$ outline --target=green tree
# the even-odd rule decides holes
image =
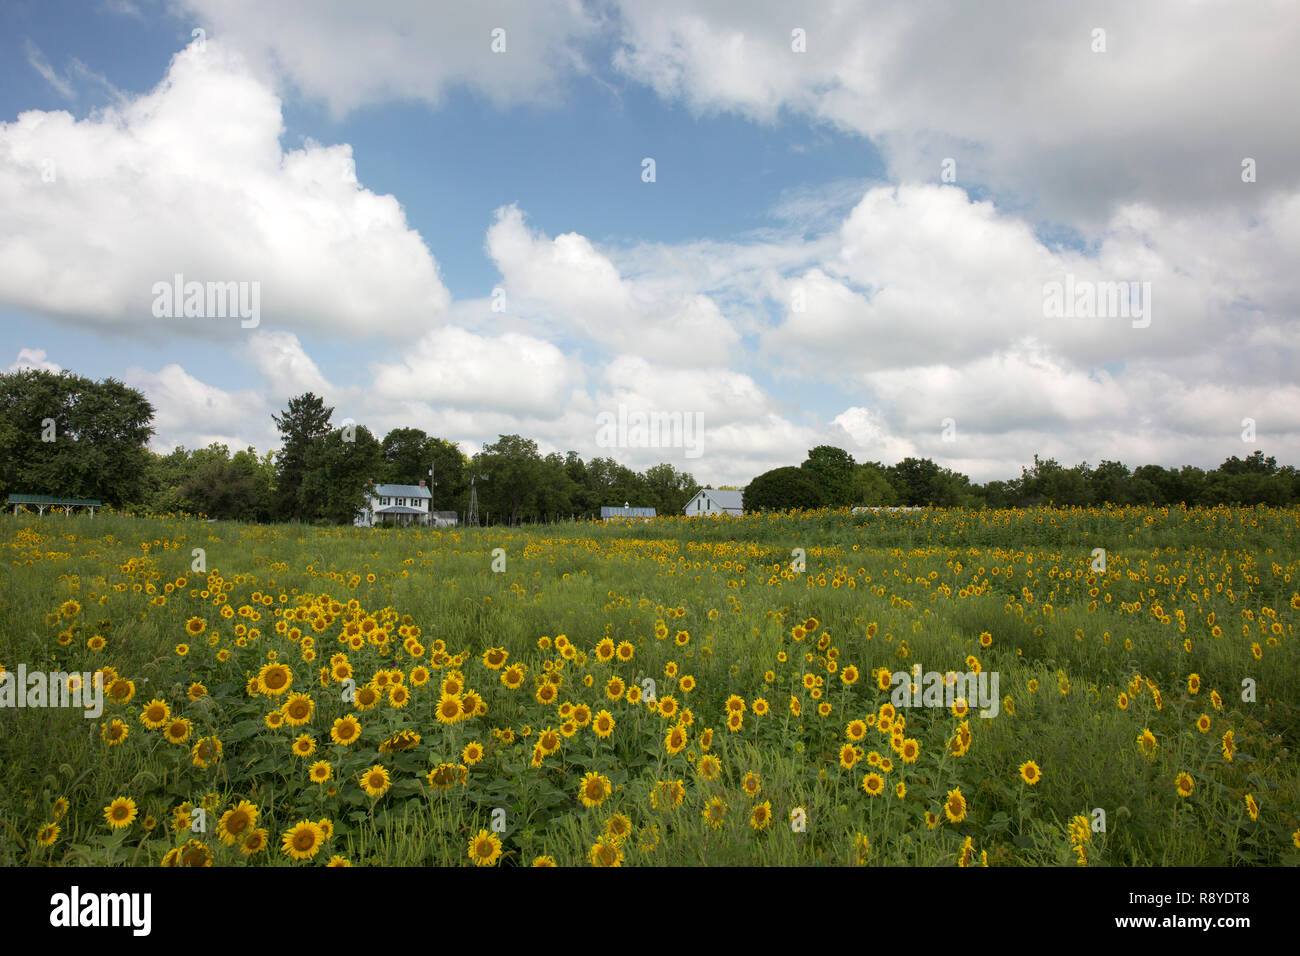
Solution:
[[[825,504],[834,507],[843,507],[853,502],[855,488],[855,461],[849,453],[837,447],[821,445],[808,451],[808,456],[801,466],[821,487]]]
[[[754,478],[743,492],[742,502],[745,512],[768,510],[811,509],[822,507],[825,499],[818,483],[803,469],[791,466],[771,470]]]
[[[195,453],[194,466],[178,488],[178,497],[184,510],[220,519],[246,521],[257,520],[259,513],[259,489],[256,456],[242,451],[232,460],[225,445],[215,443],[203,451],[207,454]]]
[[[308,520],[322,520],[337,524],[351,524],[367,500],[369,479],[383,466],[382,444],[365,426],[356,426],[353,435],[346,429],[336,429],[313,441],[308,448],[305,463],[305,477],[299,489],[298,513]]]
[[[1092,473],[1092,499],[1099,506],[1109,503],[1116,505],[1134,504],[1131,476],[1128,467],[1117,461],[1103,460]]]
[[[434,484],[430,486],[433,497],[433,510],[462,511],[466,504],[468,485],[468,460],[456,443],[429,436],[419,428],[399,428],[388,432],[383,441],[384,466],[378,480],[394,483],[416,485],[422,480],[428,482],[431,465],[434,472]]]
[[[1254,475],[1267,476],[1275,474],[1277,470],[1276,458],[1272,456],[1265,459],[1262,450],[1256,450],[1244,460],[1231,456],[1220,465],[1219,472],[1229,475]]]
[[[620,506],[626,501],[630,503],[640,500],[644,489],[643,478],[629,468],[608,457],[603,458],[597,457],[587,464],[587,487],[594,502],[593,511],[597,514],[600,506]]]
[[[559,515],[568,516],[573,510],[573,498],[579,489],[567,471],[565,458],[558,453],[550,453],[542,460],[538,469],[538,481],[535,511],[530,515],[538,520],[553,520]]]
[[[886,473],[902,506],[919,506],[932,503],[932,483],[942,471],[939,465],[931,460],[908,457],[889,468]]]
[[[275,514],[281,520],[302,520],[316,513],[302,511],[303,497],[300,493],[308,471],[307,459],[313,444],[330,431],[330,420],[334,409],[325,407],[321,398],[310,392],[291,398],[283,415],[272,415],[281,436],[282,444],[277,459]]]
[[[1058,506],[1085,505],[1091,503],[1090,474],[1085,463],[1072,469],[1066,469],[1053,458],[1041,459],[1035,454],[1033,470],[1022,468],[1020,491],[1023,502],[1030,505],[1051,504]]]
[[[421,428],[401,427],[392,430],[385,435],[382,444],[384,467],[381,474],[374,477],[383,482],[413,485],[427,478],[432,459],[429,436]]]
[[[472,473],[486,476],[487,482],[479,482],[480,510],[484,515],[512,525],[517,524],[523,515],[536,507],[541,461],[536,442],[517,435],[500,435],[498,442],[487,444],[471,463]]]
[[[0,376],[0,495],[24,493],[98,499],[118,507],[143,503],[148,493],[150,455],[145,444],[154,432],[151,423],[155,409],[140,392],[111,377],[98,382],[65,371],[58,374],[28,369]]]
[[[434,464],[435,484],[432,489],[434,509],[461,512],[467,507],[469,480],[469,460],[456,443],[432,436],[426,446],[426,453]]]
[[[854,466],[849,503],[856,506],[887,506],[896,504],[898,496],[894,488],[889,481],[886,468],[880,462],[868,462]]]
[[[596,513],[598,506],[598,499],[590,485],[591,479],[586,465],[575,450],[566,452],[564,463],[565,472],[573,484],[570,507],[573,514],[589,517]]]
[[[660,463],[647,469],[643,476],[644,496],[640,502],[641,506],[656,508],[656,513],[660,515],[680,515],[686,503],[700,490],[700,486],[690,474],[678,471],[671,463]],[[639,502],[630,502],[635,505]]]

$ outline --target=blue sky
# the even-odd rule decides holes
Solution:
[[[926,455],[981,480],[1012,476],[1035,455],[1211,466],[1242,450],[1242,419],[1257,420],[1258,444],[1284,461],[1300,432],[1300,391],[1295,380],[1297,208],[1296,119],[1270,77],[1294,67],[1297,12],[1282,6],[1267,30],[1212,2],[1172,19],[1112,2],[1054,11],[996,2],[978,19],[959,4],[724,4],[580,2],[386,3],[117,0],[88,4],[14,1],[0,12],[0,368],[41,367],[127,379],[159,406],[154,447],[276,444],[270,413],[309,388],[376,433],[411,424],[476,449],[505,431],[536,438],[542,449],[611,455],[638,469],[668,459],[706,482],[742,484],[765,468],[798,462],[813,444],[839,444],[864,461]],[[192,280],[259,283],[262,308],[256,328],[226,317],[154,318],[150,287],[179,271]],[[596,445],[595,415],[619,408],[703,413],[704,452]],[[1082,283],[1150,282],[1151,322],[1104,315],[1063,322],[1044,315],[1043,285],[1069,274]],[[506,29],[507,50],[490,51],[493,27]],[[655,182],[642,181],[642,158],[655,159]],[[1250,183],[1239,174],[1245,156],[1260,170]]]

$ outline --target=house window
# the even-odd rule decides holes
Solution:
[[[381,506],[387,506],[391,503],[388,497],[382,497],[380,501]]]

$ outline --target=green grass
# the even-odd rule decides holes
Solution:
[[[67,709],[0,709],[0,865],[156,865],[189,839],[203,842],[218,865],[321,865],[336,854],[355,864],[469,866],[469,839],[504,814],[503,865],[526,864],[546,854],[562,865],[582,865],[612,814],[625,814],[633,829],[620,846],[625,865],[820,865],[857,863],[856,834],[867,839],[869,864],[954,865],[966,841],[992,865],[1074,865],[1069,820],[1106,818],[1087,840],[1088,865],[1274,865],[1300,862],[1292,836],[1300,825],[1298,741],[1300,574],[1297,509],[1123,509],[849,514],[845,512],[498,529],[371,531],[121,517],[5,518],[0,537],[0,666],[80,672],[110,665],[136,685],[130,703],[107,701],[100,721]],[[859,745],[893,760],[882,795],[864,793],[865,759],[846,771],[838,763],[848,721],[876,713],[891,696],[875,684],[876,669],[966,672],[972,654],[1012,701],[990,720],[969,713],[970,746],[962,756],[948,751],[961,720],[944,707],[901,710],[921,756],[906,765],[874,727]],[[315,633],[315,662],[274,624],[321,595],[418,629],[419,662],[394,632],[388,648],[340,646],[344,612]],[[430,667],[434,678],[399,709],[384,703],[360,713],[362,740],[346,748],[329,741],[333,720],[355,710],[336,681],[322,687],[317,671],[345,650],[360,688],[380,669]],[[535,767],[532,743],[561,717],[533,696],[546,662],[563,663],[558,699],[612,713],[617,725],[607,740],[584,727]],[[271,652],[293,669],[293,690],[311,694],[315,713],[307,726],[270,728],[264,718],[287,699],[246,692]],[[646,678],[693,713],[686,748],[672,756],[663,742],[673,720],[604,693],[610,675],[639,687]],[[435,641],[443,641],[488,712],[448,726],[433,716],[446,666],[432,666]],[[241,799],[255,803],[270,846],[249,857],[217,837],[217,820]],[[280,850],[280,836],[298,820],[327,818],[335,832],[311,861],[295,862]],[[186,745],[171,744],[138,717],[154,696],[194,723]],[[458,764],[470,740],[487,752],[451,790],[434,791],[425,776],[440,763]],[[529,668],[523,687],[509,691],[481,658],[493,646]],[[233,608],[250,606],[254,592],[272,595],[259,620],[221,617],[206,589],[220,587]],[[581,805],[578,784],[588,770],[610,779],[613,793],[596,809]],[[102,810],[118,795],[134,799],[140,815],[128,828],[109,830]],[[205,832],[172,831],[173,810],[208,800]],[[358,784],[359,773],[377,763],[390,771],[391,789],[374,800]],[[651,807],[656,782],[683,780],[686,797],[677,809]],[[594,648],[605,637],[634,646],[632,662],[598,662]],[[52,847],[36,845],[59,796],[71,804]],[[208,734],[222,740],[221,760],[196,767],[190,747]],[[722,772],[711,781],[697,774],[706,727]],[[414,750],[384,754],[378,744],[404,729],[422,735]],[[968,810],[959,824],[942,817],[946,794],[959,788]],[[727,730],[724,704],[733,693],[747,704],[740,731]],[[306,779],[315,759],[331,761],[333,792]],[[102,720],[128,724],[126,741],[111,747],[100,738]],[[564,661],[537,641],[565,634],[577,659]],[[300,732],[314,736],[317,752],[304,761],[288,749]],[[1028,759],[1042,767],[1042,782],[1026,786],[1016,769]],[[763,800],[771,803],[771,824],[755,831],[749,814]],[[697,683],[686,693],[664,671],[670,660]],[[728,806],[717,829],[702,814],[713,797]],[[1144,682],[1125,711],[1116,700],[1138,673]],[[240,622],[261,632],[241,648],[233,630]],[[819,702],[801,684],[808,672],[824,681]],[[1150,757],[1136,743],[1147,727],[1159,743]],[[184,624],[196,616],[207,623],[202,637],[187,637]],[[799,641],[791,628],[811,617],[820,625]],[[1180,771],[1195,781],[1190,797],[1175,793]],[[747,772],[762,778],[756,798],[741,787]],[[1106,573],[1092,572],[1094,548],[1106,549]],[[803,574],[789,570],[794,548],[806,554]],[[1221,739],[1231,729],[1237,750],[1226,761]],[[851,663],[862,675],[851,687],[839,675]],[[192,681],[207,686],[203,699],[187,699]],[[1247,813],[1247,792],[1260,804],[1258,821]],[[767,717],[752,712],[758,696],[771,704]],[[70,599],[80,610],[54,620]]]

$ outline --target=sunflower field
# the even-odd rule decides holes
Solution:
[[[1300,653],[1300,509],[1095,509],[840,511],[503,528],[370,530],[126,516],[5,518],[0,534],[0,671],[95,676],[104,710],[91,719],[78,707],[0,707],[0,865],[244,866],[845,865],[1016,866],[1286,865],[1300,863]],[[918,666],[950,683],[965,673],[998,678],[995,714],[959,697],[942,706],[900,706],[891,676]]]

